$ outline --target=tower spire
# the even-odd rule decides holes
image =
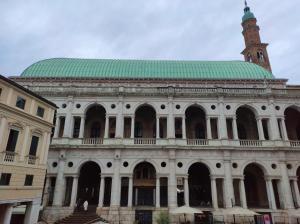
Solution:
[[[268,44],[264,43],[261,42],[260,34],[259,31],[260,29],[258,25],[257,26],[257,21],[254,15],[251,11],[249,6],[248,5],[247,0],[245,0],[245,4],[244,13],[242,20],[243,32],[242,31],[244,38],[246,47],[242,53],[244,55],[245,61],[254,63],[261,66],[270,71],[272,71],[271,66],[269,60],[267,49]]]

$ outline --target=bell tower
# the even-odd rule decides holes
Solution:
[[[257,25],[257,21],[254,15],[251,11],[249,6],[247,5],[247,1],[245,1],[244,15],[242,19],[243,34],[245,42],[246,47],[243,51],[242,54],[244,55],[245,61],[257,64],[272,72],[272,71],[268,55],[267,48],[268,44],[267,43],[263,43],[261,42],[259,30],[260,30],[259,26]]]

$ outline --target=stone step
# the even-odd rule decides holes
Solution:
[[[76,211],[71,215],[67,217],[56,222],[54,223],[57,224],[84,224],[88,222],[93,222],[91,221],[99,222],[97,221],[108,222],[102,218],[95,213],[96,212],[86,211],[88,212],[82,211]]]

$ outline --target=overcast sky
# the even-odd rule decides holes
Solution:
[[[39,60],[56,57],[95,58],[144,59],[197,60],[244,60],[240,53],[244,48],[241,24],[244,5],[243,0],[126,0],[4,0],[0,0],[0,73],[6,76],[19,75],[26,67]],[[299,12],[300,0],[285,1],[263,0],[248,0],[248,3],[258,20],[261,30],[262,41],[270,44],[268,49],[274,75],[278,78],[289,78],[291,84],[300,84],[300,16]]]

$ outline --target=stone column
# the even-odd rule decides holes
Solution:
[[[70,206],[73,207],[76,205],[77,194],[78,186],[78,176],[74,176],[73,179],[72,187],[71,200]]]
[[[218,132],[219,139],[228,139],[227,131],[227,127],[226,120],[224,113],[224,104],[223,99],[219,99],[222,101],[219,104],[219,109],[220,113],[219,120],[218,124],[219,124],[218,130],[219,134]]]
[[[242,179],[244,178],[240,179],[239,186],[240,191],[240,195],[241,203],[243,208],[247,209],[247,200],[246,196],[245,187],[244,179]]]
[[[160,137],[160,126],[159,128],[160,122],[160,117],[158,116],[156,116],[156,139],[159,139]]]
[[[168,181],[168,189],[169,187],[168,194],[168,207],[173,208],[177,207],[177,181],[175,172],[176,168],[175,163],[175,158],[170,158],[169,162],[170,166],[169,176]]]
[[[292,197],[292,193],[289,180],[288,172],[287,170],[286,163],[282,161],[283,162],[280,162],[281,179],[282,185],[282,190],[284,201],[284,205],[286,209],[293,209],[294,207],[293,199]]]
[[[271,209],[275,210],[277,209],[275,197],[274,192],[272,181],[272,179],[270,178],[266,178],[266,183],[267,191],[268,195],[269,205]]]
[[[105,124],[104,137],[106,140],[109,136],[108,137],[109,133],[109,117],[110,116],[106,115]]]
[[[231,161],[229,159],[225,159],[224,162],[225,180],[224,179],[225,184],[225,186],[224,184],[226,194],[225,195],[225,200],[226,208],[231,208],[233,205],[235,201],[234,195],[233,184],[231,170]]]
[[[232,121],[233,123],[232,122],[233,134],[233,139],[235,140],[239,140],[238,133],[237,125],[237,121],[236,116],[234,116]]]
[[[174,139],[175,137],[174,117],[173,108],[173,104],[172,100],[174,100],[170,97],[169,96],[168,109],[168,118],[167,127],[168,125],[167,130],[167,137],[170,139]]]
[[[72,126],[74,118],[73,119],[72,112],[73,103],[74,102],[70,101],[69,100],[67,108],[67,112],[65,120],[65,125],[63,135],[63,137],[70,138],[72,137],[73,128]]]
[[[9,224],[11,223],[11,219],[13,208],[13,204],[7,204],[4,216],[3,217],[3,224]]]
[[[35,200],[27,204],[26,209],[24,221],[24,224],[36,224],[38,221],[39,214],[40,208],[40,200]]]
[[[104,198],[105,178],[104,176],[101,176],[100,187],[99,192],[99,196],[98,207],[103,207]]]
[[[20,152],[20,161],[24,161],[25,154],[28,153],[29,155],[29,151],[28,152],[26,152],[28,148],[28,151],[29,149],[29,145],[28,141],[30,140],[31,142],[30,134],[29,136],[30,132],[30,127],[28,126],[26,126],[24,131],[23,140],[23,147],[21,147]],[[44,150],[44,148],[41,149]]]
[[[54,134],[53,138],[58,138],[60,126],[60,116],[57,116],[56,119],[55,127]]]
[[[0,137],[1,135],[0,142],[0,153],[2,150],[3,152],[5,148],[4,146],[2,147],[3,142],[5,134],[4,134],[7,130],[8,129],[7,118],[3,116],[4,117],[1,117],[0,132]]]
[[[186,206],[189,206],[189,188],[188,177],[186,177],[188,176],[184,177],[184,201]]]
[[[288,141],[289,141],[289,139],[286,126],[285,121],[285,119],[283,118],[281,119],[280,120],[282,129],[283,139],[283,140]]]
[[[120,204],[120,184],[121,186],[120,179],[120,159],[119,152],[117,149],[115,153],[114,166],[114,171],[112,183],[111,198],[111,206],[119,206]]]
[[[257,125],[259,137],[259,140],[265,140],[264,133],[263,129],[262,120],[261,118],[257,118]]]
[[[43,161],[40,163],[45,164],[47,163],[47,162],[49,150],[50,143],[51,137],[51,133],[47,133],[46,138],[46,140],[44,152]]]
[[[43,197],[43,207],[47,207],[49,199],[49,190],[51,182],[51,178],[50,176],[46,176],[46,180]]]
[[[118,106],[118,111],[116,119],[116,138],[123,138],[124,134],[124,125],[123,108],[123,100],[121,99],[119,99]]]
[[[84,134],[85,124],[85,115],[83,115],[82,117],[81,115],[80,129],[79,134],[79,138],[84,138]]]
[[[186,133],[186,118],[184,115],[182,118],[182,138],[185,139],[187,138]]]
[[[280,135],[278,125],[277,119],[275,113],[276,115],[276,112],[275,107],[273,102],[271,102],[271,108],[270,106],[271,112],[271,116],[269,121],[271,139],[274,140],[280,140]]]
[[[295,179],[294,178],[293,183],[295,194],[297,207],[299,207],[300,205],[300,198],[299,187],[298,186],[297,179]]]
[[[132,207],[133,192],[133,177],[131,176],[129,176],[129,180],[128,195],[128,207]]]
[[[212,176],[211,177],[211,185],[212,201],[213,207],[216,211],[218,208],[218,200],[217,193],[216,178]]]
[[[206,121],[207,135],[207,139],[212,139],[211,125],[210,118],[211,117],[206,117]]]
[[[132,116],[131,117],[131,134],[130,138],[133,139],[134,139],[135,135],[134,137],[134,133],[135,129],[134,131],[135,127],[135,119],[134,115]]]
[[[160,177],[157,176],[156,179],[156,208],[159,208],[160,206]]]
[[[65,159],[63,154],[61,154],[59,159],[58,170],[54,192],[53,205],[54,206],[62,206],[63,198],[65,192],[63,191],[64,187],[64,173]]]

